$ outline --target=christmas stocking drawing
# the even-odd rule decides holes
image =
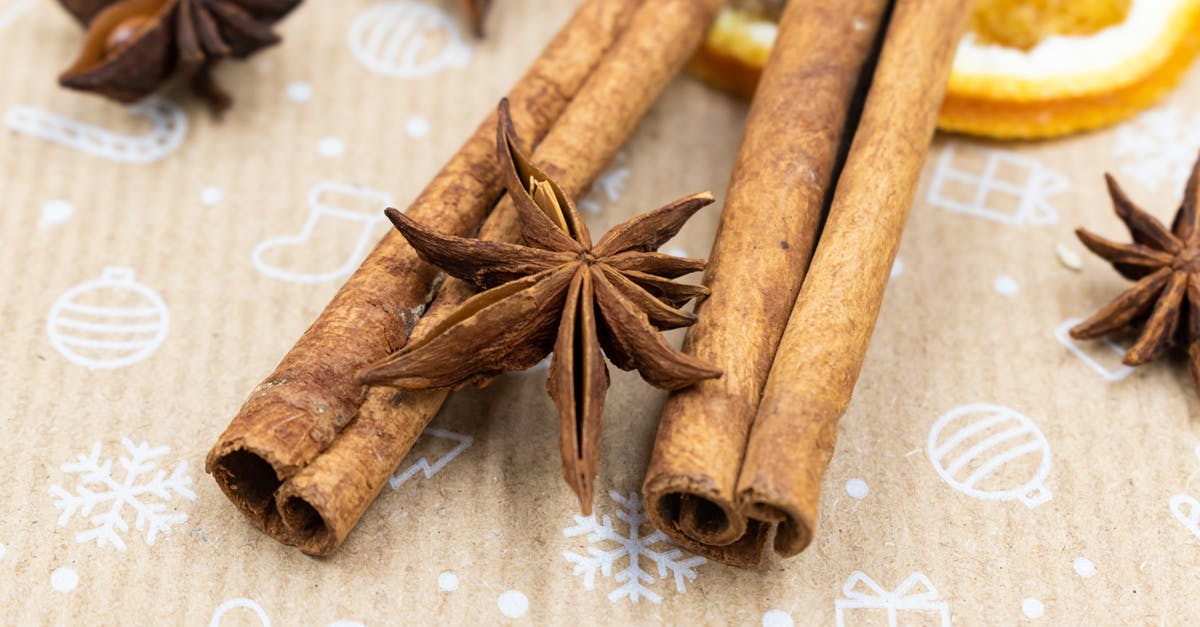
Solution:
[[[255,268],[267,277],[298,283],[316,283],[333,280],[350,274],[366,253],[374,232],[386,220],[381,210],[393,204],[392,196],[386,192],[329,181],[320,181],[311,188],[308,195],[309,216],[297,234],[272,237],[261,241],[253,250],[252,261]]]

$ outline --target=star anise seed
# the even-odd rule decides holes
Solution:
[[[1087,320],[1071,329],[1070,334],[1074,339],[1090,339],[1127,333],[1141,328],[1137,339],[1124,355],[1124,363],[1131,366],[1142,365],[1160,356],[1170,348],[1182,345],[1186,347],[1189,371],[1196,389],[1200,392],[1200,207],[1200,160],[1198,160],[1186,186],[1184,198],[1170,229],[1132,202],[1110,174],[1105,176],[1117,216],[1125,223],[1134,241],[1130,244],[1118,244],[1081,228],[1076,233],[1083,244],[1094,253],[1110,262],[1120,274],[1136,283]]]
[[[83,48],[74,64],[60,76],[60,84],[69,88],[97,93],[120,102],[136,101],[156,91],[178,71],[191,76],[194,90],[204,96],[217,111],[230,106],[231,98],[212,80],[211,71],[218,62],[226,57],[243,58],[280,41],[271,26],[297,6],[301,0],[59,0],[86,28]]]
[[[656,252],[698,210],[714,201],[708,192],[688,196],[615,227],[594,244],[574,205],[551,178],[530,163],[520,150],[505,101],[500,102],[497,151],[506,186],[518,212],[522,244],[455,237],[434,232],[391,208],[386,214],[423,259],[483,291],[469,299],[430,332],[358,375],[359,382],[408,389],[461,386],[486,381],[502,372],[530,368],[552,352],[547,388],[558,409],[564,477],[578,496],[584,514],[590,513],[599,456],[605,393],[610,382],[604,356],[624,370],[636,369],[652,385],[672,391],[722,373],[671,347],[658,331],[691,325],[696,317],[678,308],[708,292],[703,287],[676,283],[670,279],[703,269],[704,260],[678,258]]]

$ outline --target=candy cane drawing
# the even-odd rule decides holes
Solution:
[[[161,159],[176,150],[182,143],[187,133],[188,126],[186,114],[178,104],[162,96],[152,96],[126,109],[133,116],[149,120],[153,126],[150,131],[142,134],[123,133],[26,105],[16,105],[10,108],[5,117],[6,124],[11,130],[71,147],[86,154],[124,163],[148,163]]]

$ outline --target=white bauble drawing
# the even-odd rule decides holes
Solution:
[[[356,17],[349,30],[348,45],[354,58],[370,71],[387,76],[403,78],[416,78],[430,75],[446,68],[465,65],[471,55],[471,47],[464,39],[455,20],[440,9],[425,3],[403,0],[395,0],[379,3],[365,10]]]
[[[1050,469],[1051,452],[1047,440],[1033,421],[1012,409],[994,404],[978,403],[958,407],[940,417],[929,432],[928,455],[939,476],[956,489],[972,497],[991,500],[1018,500],[1032,508],[1051,500],[1052,494],[1045,485]]]
[[[99,278],[79,284],[62,294],[53,305],[48,316],[47,331],[52,346],[69,361],[93,369],[113,369],[133,364],[146,358],[158,348],[166,337],[169,320],[168,311],[162,298],[153,290],[137,282],[132,269],[120,267],[105,267]]]
[[[149,163],[167,156],[181,145],[187,133],[188,126],[186,114],[176,102],[155,94],[127,108],[132,116],[148,119],[153,124],[150,131],[139,134],[125,133],[60,115],[38,108],[21,105],[11,106],[5,117],[6,125],[14,131],[30,135],[71,147],[83,153],[125,163]]]
[[[252,599],[246,598],[233,598],[224,602],[216,609],[209,622],[209,627],[221,627],[224,615],[232,610],[241,609],[247,610],[255,616],[262,627],[270,627],[271,622],[265,611],[259,603]]]

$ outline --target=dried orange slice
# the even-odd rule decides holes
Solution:
[[[1154,103],[1177,84],[1200,50],[1200,0],[976,0],[971,31],[960,43],[940,120],[942,129],[999,138],[1031,138],[1048,137],[1101,127],[1121,120]],[[691,70],[718,86],[748,97],[752,92],[775,37],[775,27],[768,13],[732,7],[719,16]]]

